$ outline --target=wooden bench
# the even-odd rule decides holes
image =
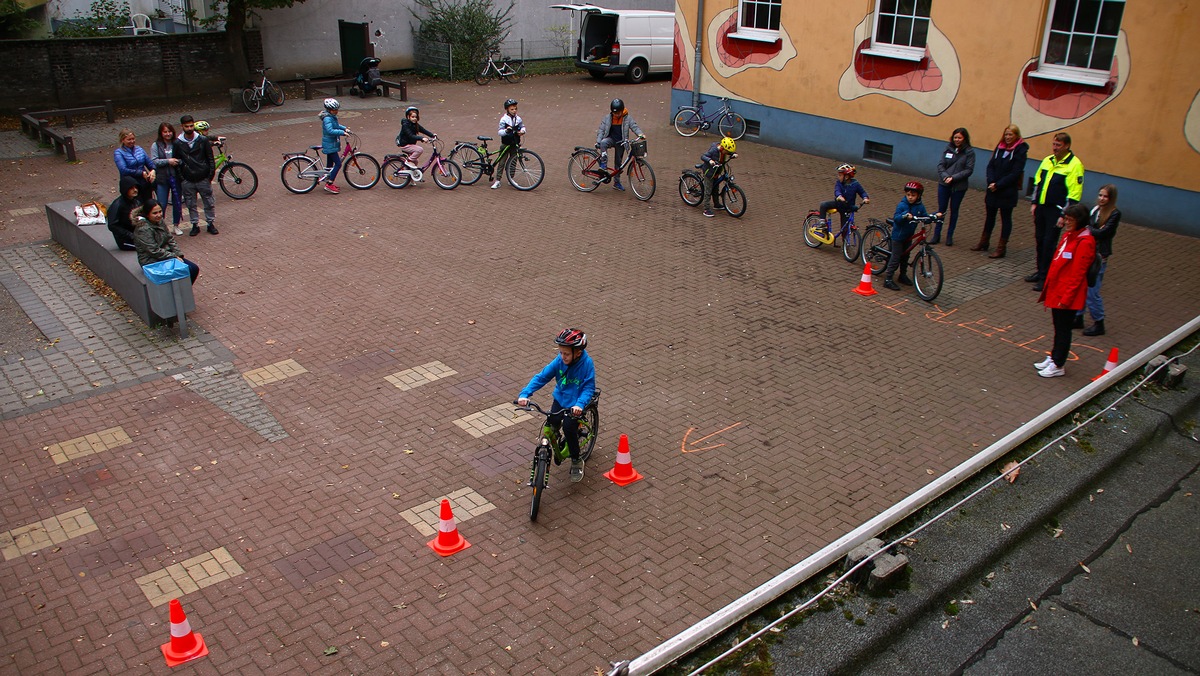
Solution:
[[[115,111],[111,100],[105,100],[104,104],[95,106],[39,111],[32,111],[22,108],[18,111],[22,132],[44,144],[54,146],[56,151],[65,154],[68,160],[74,162],[77,158],[72,135],[59,133],[51,129],[48,117],[63,117],[66,128],[72,128],[74,116],[101,112],[105,113],[108,123],[114,123],[116,119]]]
[[[313,100],[313,89],[317,86],[327,86],[331,85],[335,87],[336,95],[340,97],[344,95],[343,88],[353,86],[356,82],[355,78],[336,78],[314,79],[304,78],[304,84],[305,100]],[[401,80],[397,82],[382,80],[381,85],[385,97],[391,97],[391,88],[399,89],[399,97],[401,101],[407,101],[407,80]]]
[[[48,204],[45,207],[52,238],[75,256],[113,289],[148,326],[155,327],[177,318],[180,337],[187,338],[186,312],[195,310],[195,301],[190,278],[173,280],[170,284],[154,284],[146,279],[138,262],[136,252],[118,249],[112,234],[105,225],[77,226],[74,212],[78,201],[70,200]]]

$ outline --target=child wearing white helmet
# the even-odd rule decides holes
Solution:
[[[326,179],[324,190],[332,194],[338,194],[341,190],[335,185],[336,178],[341,167],[340,149],[341,151],[340,138],[349,131],[347,127],[338,123],[337,114],[341,104],[334,98],[326,98],[324,102],[324,109],[318,116],[322,123],[323,134],[322,139],[322,151],[327,157],[326,167],[332,168]]]
[[[527,132],[522,118],[518,114],[518,101],[510,98],[503,103],[505,112],[499,120],[498,135],[503,145],[515,146],[520,144],[520,137]],[[501,183],[502,168],[499,168],[491,188],[498,189]]]

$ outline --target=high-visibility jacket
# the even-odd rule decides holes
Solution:
[[[1042,161],[1035,176],[1036,204],[1054,206],[1061,208],[1081,201],[1083,192],[1084,167],[1081,161],[1071,152],[1061,162],[1052,153]]]

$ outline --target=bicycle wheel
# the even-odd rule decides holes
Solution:
[[[265,87],[265,96],[274,106],[282,106],[285,100],[285,94],[281,87],[277,84],[267,80]]]
[[[862,240],[855,224],[852,223],[847,225],[847,231],[843,233],[842,249],[844,258],[848,262],[853,263],[860,257]]]
[[[596,190],[603,176],[598,167],[599,156],[596,151],[585,149],[574,152],[568,164],[568,173],[570,181],[577,190],[584,192],[590,192]]]
[[[343,166],[343,174],[347,182],[356,189],[365,190],[374,186],[380,180],[380,165],[374,157],[364,153],[357,152],[352,154]]]
[[[733,112],[727,112],[718,119],[718,129],[721,135],[732,138],[736,140],[742,138],[746,131],[746,122],[742,116]]]
[[[546,477],[548,466],[548,460],[539,449],[535,457],[531,475],[532,496],[531,500],[530,517],[531,521],[536,521],[540,507],[540,503],[543,491],[546,485]]]
[[[491,66],[491,61],[485,61],[478,67],[474,78],[476,83],[479,85],[486,85],[492,77],[490,70]]]
[[[297,156],[286,160],[281,168],[281,179],[286,189],[296,194],[303,194],[312,191],[317,185],[318,181],[319,169],[315,160],[307,156]]]
[[[682,108],[677,112],[673,123],[676,130],[681,136],[690,137],[698,133],[703,123],[703,119],[695,109],[687,108]]]
[[[886,267],[890,254],[890,234],[886,228],[877,224],[872,224],[866,229],[861,238],[860,248],[862,261],[871,267],[872,274],[881,274]]]
[[[916,256],[912,264],[912,271],[911,278],[918,296],[926,301],[932,301],[938,296],[942,288],[944,280],[942,263],[939,256],[931,247],[922,246],[920,251]]]
[[[452,190],[460,184],[462,176],[462,171],[458,164],[450,160],[443,158],[439,158],[430,168],[430,172],[436,185],[445,190]]]
[[[806,245],[812,248],[819,248],[824,242],[817,238],[825,236],[826,224],[825,220],[819,213],[811,213],[806,218],[803,225],[803,235]]]
[[[520,148],[516,148],[509,160],[505,171],[509,184],[518,190],[529,191],[539,186],[544,177],[544,164],[541,158],[535,152]]]
[[[698,173],[689,170],[682,173],[679,182],[679,192],[682,200],[690,206],[696,206],[700,204],[703,199],[704,191],[703,181]]]
[[[250,87],[242,89],[242,99],[245,106],[249,112],[256,113],[258,112],[261,106],[261,99],[258,97],[255,89]]]
[[[731,182],[727,182],[726,186],[722,191],[722,200],[723,206],[727,213],[735,218],[739,218],[743,216],[747,207],[746,199],[744,193],[740,187]]]
[[[217,177],[218,184],[224,193],[232,199],[246,199],[253,195],[258,185],[258,179],[255,171],[248,165],[238,162],[226,162],[222,167]]]
[[[478,181],[483,174],[486,166],[485,159],[481,151],[475,146],[468,144],[459,144],[450,152],[449,159],[457,163],[462,171],[462,185],[472,185]]]
[[[627,180],[637,199],[647,201],[654,195],[656,188],[655,176],[652,167],[643,158],[639,157],[632,160],[627,171]]]
[[[599,421],[598,406],[590,403],[585,409],[579,421],[580,433],[579,441],[580,445],[580,458],[586,462],[590,460],[596,441],[599,429]]]
[[[385,183],[391,188],[400,189],[407,187],[412,179],[401,158],[395,157],[392,159],[386,160],[382,167],[382,176]]]
[[[520,82],[524,76],[524,61],[509,61],[504,64],[507,72],[505,79],[510,83],[515,84]]]

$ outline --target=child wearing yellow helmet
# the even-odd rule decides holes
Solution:
[[[718,173],[720,167],[730,160],[737,156],[736,151],[736,142],[731,137],[724,137],[718,142],[714,142],[708,151],[703,154],[701,158],[704,194],[703,203],[703,215],[710,218],[714,216],[711,206],[712,202],[713,180]]]

